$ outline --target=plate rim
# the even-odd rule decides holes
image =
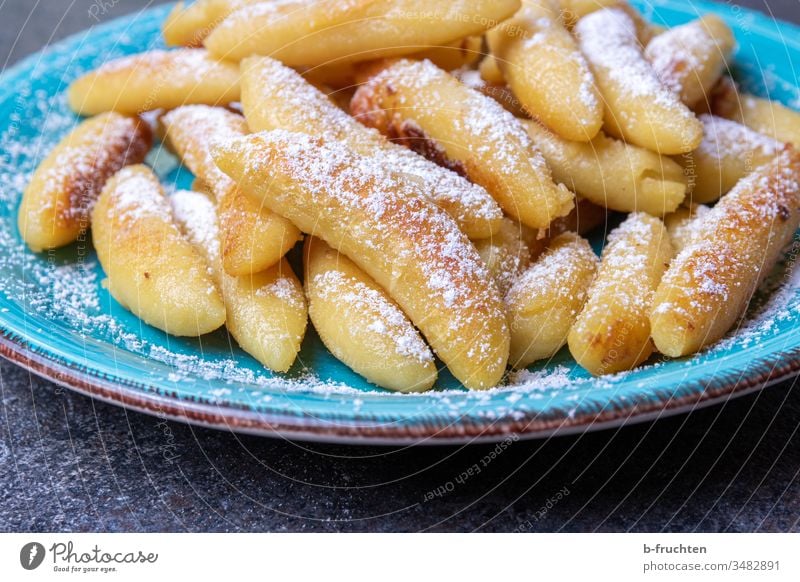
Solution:
[[[779,357],[755,363],[759,373],[747,375],[748,368],[736,370],[738,379],[713,385],[718,378],[712,378],[703,390],[692,391],[677,398],[654,399],[608,410],[591,411],[560,418],[538,419],[536,413],[524,412],[522,418],[514,419],[506,417],[486,423],[454,421],[445,426],[428,421],[410,424],[369,424],[363,421],[343,420],[324,422],[312,416],[260,412],[174,398],[128,386],[123,382],[109,380],[80,369],[78,364],[62,361],[49,354],[40,354],[27,347],[23,340],[10,337],[3,331],[0,335],[0,356],[36,375],[80,394],[152,416],[217,430],[291,440],[356,445],[432,445],[492,443],[512,438],[527,440],[592,432],[632,425],[686,413],[749,394],[800,376],[800,346],[774,353]]]

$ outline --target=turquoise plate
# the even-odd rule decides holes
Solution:
[[[792,267],[800,245],[799,238],[759,294],[739,328],[719,344],[694,357],[676,360],[655,358],[636,371],[593,380],[576,365],[565,349],[550,361],[510,376],[504,386],[482,393],[468,393],[444,370],[434,392],[418,395],[393,394],[371,386],[332,357],[310,328],[296,366],[286,375],[271,375],[233,343],[224,331],[195,340],[170,337],[146,325],[120,307],[101,286],[104,275],[88,242],[45,254],[36,255],[24,248],[16,228],[16,212],[23,188],[37,164],[78,119],[67,108],[64,91],[72,79],[110,59],[161,46],[159,27],[170,7],[163,6],[92,28],[29,58],[0,77],[0,198],[0,353],[40,375],[85,394],[151,414],[213,427],[288,438],[352,442],[462,442],[505,439],[510,434],[532,437],[597,429],[684,411],[753,390],[796,373],[800,367],[800,286]],[[736,77],[750,90],[796,107],[800,104],[795,67],[800,65],[800,29],[734,6],[673,1],[639,6],[653,23],[676,25],[708,12],[718,13],[733,26],[739,43]],[[192,177],[167,153],[156,148],[147,159],[166,183],[187,187]]]

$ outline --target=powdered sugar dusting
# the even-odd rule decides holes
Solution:
[[[509,376],[509,382],[507,386],[517,391],[530,390],[549,390],[563,388],[568,386],[575,381],[571,377],[571,370],[564,365],[559,365],[552,369],[539,370],[535,371],[523,370],[512,372]]]
[[[243,117],[220,107],[213,107],[202,105],[186,105],[173,110],[164,115],[161,120],[167,137],[189,170],[211,187],[219,200],[235,189],[235,183],[217,167],[211,155],[211,150],[216,143],[239,137],[247,133],[247,126]]]
[[[196,248],[201,249],[210,265],[218,265],[221,259],[218,227],[215,207],[212,201],[205,195],[197,192],[180,190],[173,193],[170,197],[170,201],[174,217],[181,226],[185,235]]]
[[[100,76],[124,73],[134,74],[142,78],[150,78],[156,87],[159,79],[170,79],[179,78],[186,81],[200,82],[205,77],[219,71],[221,67],[231,67],[212,58],[205,49],[188,49],[166,50],[158,49],[128,56],[106,62],[93,73]]]
[[[625,87],[632,96],[649,98],[666,103],[673,103],[675,99],[660,82],[642,55],[638,43],[635,24],[629,16],[621,9],[601,9],[580,19],[575,28],[584,54],[591,62],[593,66],[600,68],[621,87]]]
[[[364,410],[375,401],[400,398],[421,414],[441,411],[455,419],[476,416],[489,406],[494,417],[520,418],[523,412],[542,410],[548,392],[537,388],[553,384],[551,397],[590,397],[599,391],[622,387],[623,374],[589,380],[568,360],[547,369],[512,374],[507,384],[493,390],[467,393],[456,389],[423,394],[390,393],[372,388],[355,389],[301,367],[291,374],[274,377],[267,372],[252,369],[238,351],[226,357],[227,339],[215,335],[195,343],[153,334],[127,313],[108,311],[108,296],[100,287],[100,270],[89,248],[81,243],[54,256],[54,260],[30,253],[19,240],[14,223],[14,210],[36,164],[77,120],[66,108],[63,93],[52,97],[37,87],[46,73],[54,84],[67,83],[81,68],[88,69],[123,51],[142,50],[142,38],[158,38],[157,22],[147,30],[135,29],[135,40],[128,34],[114,34],[115,44],[98,51],[95,43],[87,43],[74,52],[49,52],[51,68],[38,67],[15,87],[16,96],[3,102],[11,124],[2,128],[0,163],[0,199],[5,207],[0,220],[0,273],[0,291],[4,300],[2,315],[4,333],[31,335],[46,330],[50,342],[66,337],[73,348],[87,348],[86,354],[94,354],[104,344],[114,345],[120,362],[136,362],[136,376],[140,381],[172,385],[175,394],[203,402],[245,403],[257,409],[297,411],[301,405],[291,394],[313,394],[315,399],[334,400],[339,411],[355,410],[355,399],[362,401]],[[700,354],[682,361],[647,365],[626,377],[642,377],[636,387],[646,389],[656,373],[669,372],[683,373],[699,365],[723,366],[731,351],[742,348],[784,349],[792,338],[786,331],[796,322],[800,308],[800,274],[795,264],[800,244],[796,239],[786,251],[786,260],[764,285],[758,301],[740,327],[724,340]]]
[[[380,283],[392,290],[392,295],[406,312],[415,311],[418,319],[411,318],[424,332],[430,320],[436,333],[426,337],[440,356],[465,348],[467,356],[478,363],[503,357],[494,342],[498,333],[505,333],[505,317],[500,300],[485,267],[470,242],[448,215],[422,197],[417,185],[385,167],[381,158],[357,155],[340,142],[328,141],[302,134],[276,130],[252,135],[231,144],[228,154],[239,158],[244,172],[240,184],[261,184],[265,176],[279,177],[290,182],[272,192],[271,204],[309,232],[326,223],[320,236],[331,236],[343,226],[329,222],[336,216],[348,219],[344,255],[349,241],[382,257],[383,264],[359,264]],[[406,275],[420,286],[412,290],[399,282]],[[424,296],[428,313],[438,314],[431,320],[421,310],[420,294]],[[317,208],[309,215],[315,200],[326,200],[325,209]]]
[[[298,288],[293,280],[285,276],[280,276],[271,283],[259,287],[255,292],[256,297],[274,297],[291,306],[298,309],[306,307],[298,292]]]
[[[463,102],[458,104],[460,115],[453,115],[453,131],[477,138],[463,141],[477,155],[494,159],[507,175],[528,175],[531,167],[539,176],[549,176],[550,172],[542,156],[519,121],[494,100],[473,89],[469,89]],[[425,106],[434,109],[446,110],[453,106],[436,88],[436,84],[447,78],[446,74],[427,59],[423,61],[403,61],[383,71],[370,80],[370,85],[391,87],[393,83],[401,84],[406,90],[394,95],[399,110],[413,106],[406,100],[406,94],[414,95],[420,90],[425,89],[430,98]],[[528,155],[519,155],[524,151]]]
[[[682,106],[676,94],[663,85],[643,55],[638,41],[634,21],[620,8],[605,8],[589,14],[580,19],[575,27],[583,54],[594,68],[613,81],[616,89],[624,91],[630,98],[640,99],[652,104],[656,104],[686,118],[691,118],[692,112]]]
[[[705,30],[700,22],[692,22],[686,25],[670,29],[654,37],[648,44],[645,50],[645,54],[663,85],[678,95],[682,93],[685,80],[701,71],[713,54],[718,51],[715,41]]]
[[[305,80],[295,71],[274,60],[262,59],[248,73],[257,76],[257,85],[262,88],[257,99],[264,105],[259,105],[258,125],[253,130],[280,129],[313,133],[328,140],[344,142],[361,153],[379,158],[384,166],[397,169],[416,181],[423,192],[460,222],[469,221],[473,217],[489,220],[499,219],[502,215],[500,208],[485,190],[454,172],[433,163],[404,147],[388,141],[375,130],[366,127],[334,105],[327,96]],[[276,95],[275,99],[267,99],[264,92]]]
[[[112,192],[115,201],[112,206],[118,224],[133,224],[145,218],[154,218],[172,225],[172,218],[167,201],[158,190],[157,184],[149,172],[141,172],[138,166],[122,168],[114,177],[115,187]]]
[[[776,140],[753,130],[740,123],[723,118],[708,114],[700,114],[699,118],[704,127],[704,139],[696,150],[709,158],[719,161],[726,158],[739,160],[743,162],[753,158],[766,159],[775,156],[783,149],[784,145]]]
[[[394,345],[394,352],[401,356],[411,358],[421,363],[433,362],[433,357],[431,351],[405,315],[394,302],[383,293],[337,270],[330,270],[314,275],[313,286],[321,298],[339,303],[346,312],[359,314],[360,318],[373,320],[368,329],[384,338],[386,342]]]

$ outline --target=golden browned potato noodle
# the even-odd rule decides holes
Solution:
[[[626,212],[644,211],[656,217],[674,211],[686,198],[687,181],[681,166],[674,160],[651,151],[607,136],[602,131],[588,143],[576,142],[565,140],[533,121],[524,121],[525,127],[543,155],[552,171],[554,178],[594,204],[614,210]]]
[[[302,287],[285,258],[271,267],[256,274],[238,277],[229,276],[222,268],[215,205],[207,195],[190,191],[177,191],[170,198],[174,216],[186,236],[198,252],[204,256],[215,280],[222,291],[226,314],[226,327],[240,346],[266,367],[277,372],[286,372],[293,364],[300,349],[308,319],[306,302]]]
[[[24,192],[18,215],[18,227],[23,239],[33,251],[38,251],[60,247],[75,241],[88,228],[90,211],[106,181],[123,166],[142,162],[151,147],[152,137],[149,127],[136,117],[129,117],[114,113],[108,113],[82,122],[60,142],[37,168]]]
[[[610,234],[602,255],[597,275],[588,292],[588,299],[569,334],[568,343],[571,354],[581,366],[595,376],[609,374],[631,369],[645,361],[653,351],[653,343],[650,338],[650,314],[654,293],[673,254],[669,236],[661,220],[644,213],[633,213],[616,229]]]
[[[702,100],[707,100],[723,72],[727,70],[734,45],[734,40],[732,32],[722,19],[715,15],[707,15],[702,18],[681,26],[674,27],[654,37],[645,49],[645,55],[653,67],[656,74],[664,85],[679,95],[683,103],[692,108]]]
[[[696,149],[702,138],[702,126],[689,109],[682,103],[677,95],[663,85],[642,53],[634,22],[626,12],[618,8],[608,8],[591,13],[579,20],[575,27],[581,49],[588,61],[605,104],[604,125],[606,131],[629,142],[662,154],[678,154]]]
[[[382,133],[424,153],[428,157],[458,169],[492,194],[507,215],[532,228],[545,228],[557,217],[566,215],[573,207],[573,194],[563,187],[554,183],[547,164],[519,121],[492,99],[460,83],[457,79],[428,62],[401,60],[379,73],[358,89],[351,104],[351,111],[362,123],[378,129]]]
[[[413,325],[393,300],[365,273],[351,261],[317,238],[307,237],[305,245],[305,286],[309,304],[309,314],[316,330],[325,345],[337,359],[371,382],[387,389],[403,392],[425,391],[432,387],[437,377],[437,371],[432,353]]]
[[[240,346],[268,368],[278,372],[287,372],[295,361],[300,350],[308,319],[307,308],[301,285],[285,257],[270,268],[255,274],[236,277],[223,274],[223,291],[228,317],[227,328]]]
[[[276,264],[302,237],[301,233],[291,222],[267,209],[237,188],[228,196],[220,200],[218,210],[219,215],[223,265],[226,272],[237,277],[259,272]]]
[[[800,153],[787,148],[782,154],[740,181],[704,218],[699,231],[673,262],[655,294],[651,319],[653,339],[661,353],[676,357],[693,353],[721,339],[742,314],[763,276],[772,269],[783,247],[791,240],[800,222]]]
[[[319,46],[332,31],[337,31],[351,23],[362,22],[369,17],[369,8],[380,9],[386,2],[382,0],[354,0],[350,3],[336,0],[320,0],[313,2],[306,0],[286,0],[279,2],[265,2],[247,3],[232,11],[204,40],[204,44],[217,58],[235,61],[254,55],[270,55],[291,66],[317,65],[339,60],[339,55],[332,51],[325,59],[313,59],[312,55],[318,54]],[[306,49],[313,54],[296,58],[302,49]]]
[[[771,137],[779,142],[788,143],[800,148],[800,113],[789,108],[777,101],[761,98],[745,93],[740,94],[735,85],[728,77],[723,77],[715,89],[710,111],[716,115],[741,123],[755,131]]]
[[[111,61],[74,81],[68,91],[69,105],[75,112],[84,115],[94,115],[108,111],[135,114],[158,109],[170,109],[189,104],[226,105],[240,99],[239,67],[233,63],[213,60],[203,49],[178,49],[169,51],[155,50]]]
[[[235,10],[244,6],[262,2],[265,0],[197,0],[188,6],[183,2],[178,2],[166,19],[162,27],[164,39],[168,45],[177,46],[197,47],[202,45],[203,40],[230,14]]]
[[[543,3],[525,3],[516,15],[487,33],[489,47],[508,84],[530,115],[564,138],[575,141],[588,141],[596,135],[603,123],[603,104],[586,61],[573,37],[562,25],[555,12]]]
[[[732,117],[741,123],[760,133],[770,136],[779,141],[800,147],[800,113],[791,109],[776,101],[745,95],[742,99],[741,109]]]
[[[243,117],[224,109],[200,105],[179,107],[160,118],[165,139],[192,172],[212,188],[218,204],[220,238],[223,267],[228,274],[237,276],[260,272],[278,263],[300,238],[300,233],[291,222],[273,213],[239,191],[234,182],[217,167],[211,156],[210,147],[215,141],[240,137],[248,133],[247,125]]]
[[[554,238],[545,253],[527,269],[515,282],[506,296],[506,302],[511,332],[510,363],[517,368],[523,368],[537,360],[553,357],[566,343],[569,332],[586,300],[587,292],[597,269],[597,258],[586,240],[574,233],[564,233]]]
[[[252,135],[218,147],[215,158],[219,166],[239,183],[244,192],[261,200],[274,211],[290,219],[304,232],[318,236],[352,260],[386,290],[421,331],[436,353],[468,389],[484,389],[494,387],[503,376],[507,361],[509,338],[502,301],[475,249],[450,217],[423,196],[417,184],[385,166],[380,158],[359,155],[338,142],[280,130]]]
[[[485,190],[452,171],[436,165],[406,148],[388,141],[377,132],[366,127],[338,108],[322,93],[312,86],[293,70],[268,57],[253,57],[243,61],[242,105],[251,131],[282,129],[323,136],[327,139],[336,140],[365,155],[381,157],[386,166],[402,172],[420,184],[425,195],[457,221],[461,229],[472,239],[484,238],[498,232],[503,214],[496,202]]]
[[[741,124],[708,114],[701,114],[699,118],[704,126],[704,137],[700,146],[692,152],[675,158],[684,168],[684,172],[688,179],[691,200],[696,203],[706,203],[714,201],[734,187],[739,180],[761,165],[768,162],[781,152],[784,145]]]
[[[363,0],[344,2],[329,0],[313,3],[299,0],[287,3],[264,3],[240,9],[232,14],[205,39],[205,46],[218,57],[238,61],[252,55],[268,55],[290,66],[313,66],[341,60],[360,61],[413,54],[429,47],[441,46],[469,36],[480,34],[512,15],[520,6],[519,0],[454,0],[432,6],[429,0]]]
[[[149,324],[170,334],[180,336],[199,336],[215,330],[225,324],[225,309],[222,298],[204,259],[181,234],[173,219],[169,203],[157,178],[147,166],[137,165],[123,168],[107,182],[92,212],[92,236],[98,259],[107,277],[107,286],[112,296],[124,307]]]
[[[496,59],[492,54],[487,54],[481,61],[478,68],[478,72],[483,80],[488,83],[500,85],[506,84],[506,81]]]

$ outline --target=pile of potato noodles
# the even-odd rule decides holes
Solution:
[[[418,0],[202,0],[176,6],[163,24],[164,39],[170,47],[112,61],[72,82],[67,95],[73,111],[87,117],[44,160],[26,188],[19,214],[19,231],[34,252],[68,245],[89,229],[112,297],[147,323],[175,336],[200,336],[224,326],[243,349],[273,372],[288,372],[299,353],[309,319],[333,356],[376,385],[395,391],[424,391],[436,384],[438,358],[466,388],[480,390],[497,386],[508,370],[552,357],[566,345],[577,362],[595,376],[636,368],[657,352],[672,358],[693,354],[723,337],[742,314],[756,289],[800,224],[800,115],[779,104],[742,93],[728,75],[736,40],[724,21],[712,14],[670,29],[655,28],[621,0],[458,0],[434,5]],[[153,143],[153,131],[196,177],[191,190],[167,193],[144,160]],[[583,236],[611,220],[614,225],[599,258]],[[284,255],[302,243],[303,273],[295,273]],[[153,111],[158,122],[151,128],[140,115]]]

